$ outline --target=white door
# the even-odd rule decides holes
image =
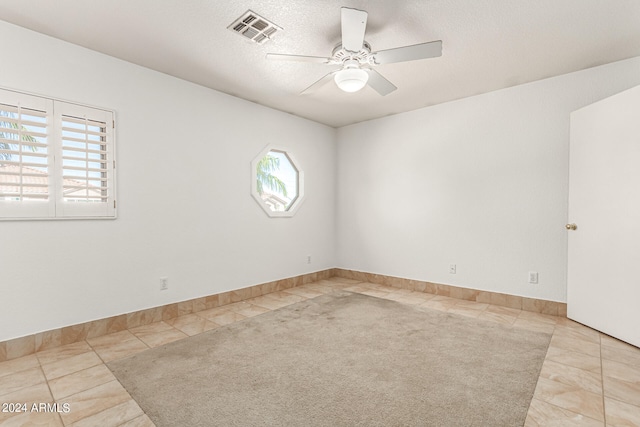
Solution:
[[[568,230],[568,317],[595,329],[640,347],[640,86],[639,86],[571,113],[570,147],[569,222],[576,224],[576,230]]]

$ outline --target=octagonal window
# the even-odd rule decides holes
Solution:
[[[269,216],[278,217],[292,216],[303,199],[303,173],[298,164],[294,159],[291,153],[285,150],[268,147],[252,161],[252,195]]]

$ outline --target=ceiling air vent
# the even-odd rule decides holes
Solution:
[[[278,31],[282,31],[282,28],[255,13],[249,10],[227,27],[229,29],[256,43],[262,44],[271,39]]]

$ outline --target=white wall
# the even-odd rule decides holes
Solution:
[[[0,39],[6,40],[0,72],[0,86],[116,110],[117,126],[118,220],[81,221],[0,221],[0,341],[64,326],[335,267],[335,129],[245,101],[14,26],[0,21]],[[270,142],[291,150],[305,171],[306,199],[293,219],[269,218],[250,195],[250,162]],[[169,276],[169,291],[159,292],[159,276]],[[312,255],[312,265],[305,263],[308,254]]]
[[[0,341],[64,326],[337,266],[359,270],[559,301],[566,299],[566,239],[569,112],[640,83],[640,57],[630,60],[335,130],[1,22],[0,38],[6,40],[0,72],[0,86],[116,110],[117,117],[118,191],[119,219],[112,221],[0,221]],[[250,162],[269,142],[291,149],[305,170],[306,200],[294,218],[270,220],[250,196]],[[170,289],[164,293],[157,290],[159,276],[169,276]],[[540,272],[539,285],[526,284],[529,270]],[[447,274],[449,262],[458,265],[457,275]],[[306,265],[307,253],[313,256],[313,264]]]
[[[337,226],[339,267],[357,270],[556,301],[566,301],[567,236],[564,227],[567,220],[569,117],[571,111],[640,83],[640,57],[566,75],[338,129],[338,171]],[[539,285],[527,284],[529,270],[539,272]],[[457,263],[457,275],[448,274],[449,263]]]

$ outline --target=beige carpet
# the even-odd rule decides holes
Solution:
[[[112,371],[158,427],[200,426],[522,426],[550,340],[549,334],[531,332],[344,291],[318,297],[157,348],[108,364]]]

